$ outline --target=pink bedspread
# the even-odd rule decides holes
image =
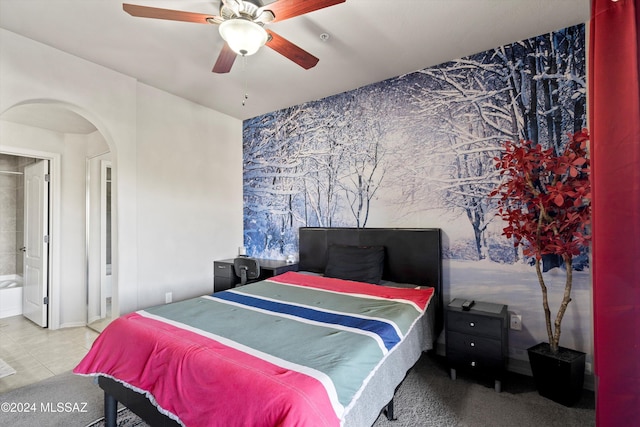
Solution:
[[[156,403],[160,411],[188,426],[265,426],[336,426],[340,423],[332,409],[324,387],[312,377],[280,367],[201,335],[133,313],[117,319],[109,325],[108,332],[99,336],[87,357],[74,369],[74,373],[90,375],[98,374],[111,377],[137,391],[143,392]]]
[[[253,316],[264,316],[263,309],[245,311],[234,302],[221,303],[214,297],[203,297],[161,307],[169,312],[167,317],[158,316],[151,308],[117,318],[100,335],[87,355],[74,370],[75,374],[107,376],[145,395],[157,406],[159,411],[187,426],[250,426],[254,427],[293,426],[338,426],[345,409],[344,394],[329,373],[284,359],[281,354],[270,354],[234,341],[205,326],[219,321],[221,315],[235,318],[233,325],[251,330],[251,326],[242,323]],[[413,312],[408,321],[405,313],[404,326],[394,326],[401,340],[416,319],[420,317],[433,294],[433,290],[397,289],[292,273],[286,273],[271,279],[269,286],[301,286],[315,289],[319,292],[348,293],[365,304],[390,305],[399,300]],[[356,357],[365,358],[375,368],[384,358],[387,350],[375,344],[353,356],[349,352],[353,346],[347,344],[343,354],[329,357],[356,364],[340,370],[355,373],[355,366],[363,366]],[[304,338],[295,348],[299,351],[309,344],[305,338],[310,322],[297,322],[281,315],[274,315],[274,325],[289,322],[301,323],[301,331],[291,332]],[[192,325],[172,320],[172,309],[178,316],[185,310],[201,310]],[[363,340],[363,334],[330,327],[325,335],[332,337],[354,335],[345,339]],[[222,312],[211,313],[207,304],[223,305]],[[248,285],[238,292],[249,292],[252,285]],[[399,310],[391,306],[392,313]]]

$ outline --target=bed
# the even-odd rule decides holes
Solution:
[[[301,228],[299,232],[299,272],[289,272],[266,280],[206,296],[138,311],[118,318],[99,336],[91,350],[74,371],[81,375],[95,375],[105,394],[105,421],[108,426],[116,426],[116,408],[119,401],[153,426],[198,425],[251,426],[292,425],[363,426],[372,424],[383,409],[389,418],[393,418],[393,397],[395,390],[423,352],[432,349],[442,327],[441,240],[439,229],[337,228]]]

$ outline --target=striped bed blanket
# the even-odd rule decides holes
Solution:
[[[339,426],[369,380],[389,354],[394,351],[424,314],[433,294],[433,288],[418,289],[394,288],[289,272],[270,279],[210,295],[138,311],[116,319],[100,335],[87,355],[74,370],[75,374],[107,376],[147,396],[160,412],[186,426]]]

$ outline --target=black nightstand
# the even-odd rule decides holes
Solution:
[[[214,261],[214,292],[222,291],[234,287],[240,283],[240,278],[235,275],[233,265],[235,259],[227,259],[223,260]],[[298,271],[298,263],[288,263],[283,260],[258,259],[260,270],[260,277],[256,280],[262,280],[290,271]]]
[[[481,302],[476,302],[469,311],[463,311],[462,306],[464,299],[454,299],[446,308],[445,320],[446,354],[451,373],[452,380],[456,380],[456,369],[462,369],[488,376],[495,379],[495,391],[501,392],[501,383],[506,367],[508,352],[508,313],[506,305]]]

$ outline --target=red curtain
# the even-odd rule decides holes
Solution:
[[[638,425],[640,418],[640,95],[639,78],[640,70],[639,53],[640,45],[638,25],[640,18],[640,0],[593,0],[590,26],[589,95],[592,172],[593,297],[595,374],[597,378],[596,399],[596,423],[601,427]]]

